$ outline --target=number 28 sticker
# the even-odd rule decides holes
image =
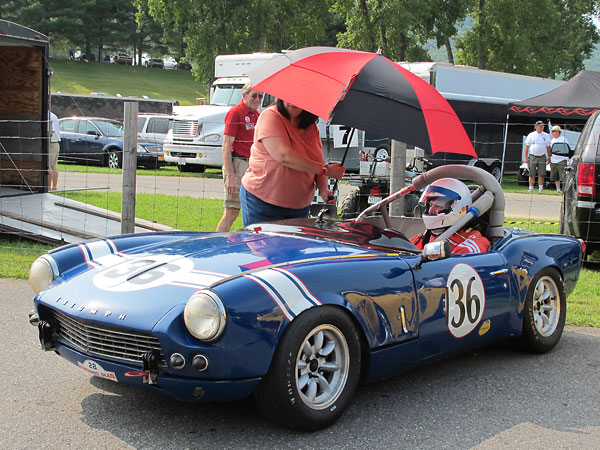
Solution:
[[[454,266],[448,277],[447,286],[447,325],[450,332],[455,338],[461,338],[473,331],[482,319],[485,307],[485,293],[482,280],[477,272],[471,266],[461,263]]]

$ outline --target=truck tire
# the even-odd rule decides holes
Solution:
[[[187,164],[185,165],[178,165],[178,168],[180,172],[185,173],[204,173],[206,169],[206,165],[192,164]]]
[[[385,144],[383,144],[376,148],[374,152],[374,157],[378,160],[389,161],[391,157],[391,153],[389,145]]]
[[[349,192],[345,197],[342,203],[341,208],[341,219],[344,220],[353,219],[357,217],[360,212],[360,191],[358,188]]]

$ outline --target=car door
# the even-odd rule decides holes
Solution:
[[[443,260],[426,262],[419,268],[413,270],[415,278],[419,307],[419,345],[414,357],[420,360],[457,352],[483,344],[491,340],[502,337],[508,328],[509,312],[516,309],[516,297],[511,290],[510,276],[506,261],[497,251],[479,254],[457,255]]]
[[[67,118],[68,119],[61,119],[59,122],[59,127],[61,131],[61,143],[59,156],[60,155],[65,158],[69,159],[76,155],[74,148],[74,146],[79,139],[78,128],[80,120]]]
[[[101,133],[97,127],[89,120],[81,120],[79,126],[79,139],[76,143],[76,150],[80,158],[89,161],[100,162],[101,164],[104,160],[104,150],[103,152],[104,145]]]

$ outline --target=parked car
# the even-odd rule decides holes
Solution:
[[[588,120],[578,140],[571,160],[567,163],[565,180],[563,190],[563,200],[561,209],[560,232],[574,236],[583,240],[586,244],[586,257],[594,251],[600,249],[600,115],[597,111]]]
[[[73,161],[83,163],[95,163],[113,168],[122,168],[123,138],[123,124],[119,121],[95,117],[69,117],[58,120],[61,132],[61,146],[59,158],[66,161]],[[137,156],[138,166],[156,168],[164,165],[164,157],[161,143],[139,140],[137,148]]]
[[[138,138],[143,140],[155,142],[163,143],[166,135],[172,127],[174,116],[158,114],[138,114]]]
[[[172,57],[165,57],[167,58],[163,58],[163,64],[165,69],[176,69],[177,67],[177,61]]]
[[[333,424],[348,406],[359,383],[390,376],[424,363],[507,339],[526,351],[549,352],[561,338],[566,316],[566,298],[576,286],[581,266],[582,244],[570,236],[542,235],[504,227],[504,193],[495,179],[479,168],[461,166],[461,178],[467,171],[483,182],[472,208],[488,219],[492,246],[486,254],[451,255],[448,241],[429,242],[421,252],[404,234],[424,230],[422,219],[381,215],[340,222],[316,218],[254,224],[236,233],[166,232],[125,235],[62,247],[38,258],[31,266],[29,278],[36,295],[29,321],[37,327],[41,348],[56,354],[95,376],[191,402],[238,400],[253,393],[265,416],[287,427],[313,431]],[[430,171],[427,178],[430,183],[460,166],[445,166]],[[536,376],[544,371],[538,366]]]
[[[183,62],[179,62],[177,66],[177,69],[186,70],[190,70],[192,69],[192,65],[190,62],[186,61],[181,61]]]
[[[125,53],[119,53],[119,54],[115,56],[115,61],[117,64],[121,64],[132,65],[133,63],[133,59],[129,54]]]
[[[148,58],[148,60],[143,64],[147,67],[153,68],[152,67],[163,69],[164,65],[163,59],[159,58]]]

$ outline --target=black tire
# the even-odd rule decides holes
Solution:
[[[278,345],[268,372],[255,392],[257,403],[265,415],[273,421],[288,428],[307,431],[315,431],[329,426],[335,422],[347,407],[358,385],[361,366],[361,352],[360,339],[352,321],[345,312],[335,307],[328,306],[312,307],[294,319],[285,331]]]
[[[559,341],[564,327],[566,315],[566,297],[562,280],[555,268],[544,268],[534,276],[528,288],[525,300],[523,316],[523,335],[515,341],[521,349],[536,353],[544,353],[550,351]]]
[[[178,165],[178,168],[180,172],[185,173],[204,173],[206,169],[206,165],[192,164],[187,164],[185,165]]]
[[[347,194],[343,200],[341,207],[341,211],[340,215],[342,220],[354,219],[359,215],[360,211],[360,189],[354,189]]]
[[[113,169],[122,168],[122,151],[112,150],[108,152],[106,164],[108,167]]]

